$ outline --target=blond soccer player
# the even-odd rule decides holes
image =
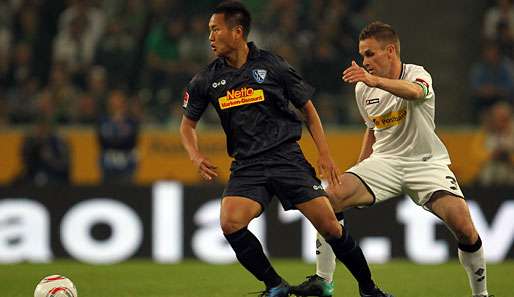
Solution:
[[[347,83],[355,84],[356,101],[359,111],[367,126],[358,163],[341,176],[341,184],[327,190],[330,199],[335,211],[340,212],[350,207],[369,206],[405,194],[409,195],[413,202],[440,218],[451,231],[458,243],[458,256],[467,274],[473,297],[488,297],[485,260],[481,239],[474,225],[462,192],[453,173],[449,168],[450,160],[447,150],[434,131],[435,94],[433,89],[431,76],[422,66],[402,63],[400,56],[400,40],[394,29],[390,25],[374,21],[363,29],[359,38],[359,52],[363,59],[363,67],[353,62],[343,73],[342,79]],[[308,294],[322,286],[331,286],[332,278],[335,269],[333,253],[322,237],[318,237],[317,266],[317,273],[295,288],[299,295],[312,296]]]

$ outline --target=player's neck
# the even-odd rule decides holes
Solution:
[[[242,67],[246,62],[248,57],[249,51],[248,45],[245,41],[244,44],[226,56],[226,60],[229,65],[233,67],[238,69]]]
[[[391,66],[391,70],[388,78],[393,79],[399,79],[402,77],[400,77],[402,73],[402,63],[400,59],[396,59],[392,64]]]

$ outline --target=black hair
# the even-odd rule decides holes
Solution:
[[[243,31],[243,35],[246,40],[250,31],[251,25],[251,17],[250,13],[247,9],[241,2],[237,1],[230,0],[228,1],[224,1],[217,6],[213,11],[213,14],[224,14],[225,20],[228,26],[232,28],[236,26],[241,26]]]

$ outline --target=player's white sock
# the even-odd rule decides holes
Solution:
[[[316,250],[316,274],[324,279],[329,282],[332,282],[335,270],[336,264],[336,257],[331,247],[319,233],[317,233]]]
[[[331,247],[319,233],[317,233],[316,250],[316,274],[324,279],[329,282],[332,282],[336,266],[336,257]],[[341,219],[339,222],[344,226],[344,219]]]
[[[468,252],[461,250],[461,248],[458,249],[458,253],[459,259],[465,270],[468,276],[469,281],[473,296],[488,296],[487,286],[486,271],[486,266],[483,249],[482,245],[479,249],[473,252]]]

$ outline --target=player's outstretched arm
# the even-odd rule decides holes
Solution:
[[[382,89],[394,95],[407,100],[414,100],[421,99],[425,97],[424,89],[419,85],[409,81],[398,79],[391,79],[370,74],[365,68],[361,67],[353,60],[351,66],[344,70],[342,77],[343,81],[353,84],[359,82],[363,82],[368,86]]]
[[[340,184],[340,172],[330,154],[328,145],[324,131],[318,113],[310,99],[302,108],[301,110],[305,118],[306,125],[314,141],[319,153],[318,166],[318,170],[321,177],[328,179],[329,183],[334,185],[336,184]]]
[[[197,122],[190,119],[183,115],[182,121],[180,127],[180,132],[182,143],[194,165],[197,167],[198,171],[202,178],[209,181],[218,176],[217,171],[216,173],[217,166],[213,165],[205,156],[203,156],[199,150],[197,138],[196,129]]]

